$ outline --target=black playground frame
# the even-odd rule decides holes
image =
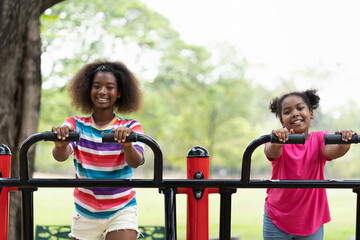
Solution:
[[[231,195],[236,192],[237,188],[339,188],[352,189],[357,194],[356,223],[356,240],[360,240],[360,180],[250,180],[251,158],[252,154],[256,148],[265,143],[270,142],[278,142],[278,139],[272,134],[262,136],[252,141],[245,150],[243,157],[241,179],[163,179],[163,158],[161,149],[155,140],[148,136],[141,134],[132,133],[127,139],[128,143],[137,141],[142,142],[148,146],[153,151],[154,157],[154,179],[136,179],[128,180],[118,179],[114,180],[100,179],[63,179],[29,178],[27,153],[30,147],[37,142],[42,141],[59,141],[54,133],[46,131],[41,133],[34,134],[24,141],[20,149],[20,178],[0,178],[0,187],[18,187],[22,194],[22,240],[33,240],[34,236],[33,209],[33,192],[40,187],[49,187],[53,188],[60,187],[84,187],[88,186],[97,187],[123,187],[146,188],[157,188],[164,194],[165,206],[165,240],[177,240],[176,225],[176,196],[177,188],[195,188],[199,189],[208,188],[218,188],[220,196],[220,224],[219,239],[224,240],[231,240]],[[360,139],[358,135],[354,135],[350,141],[346,142],[342,141],[341,135],[335,134],[325,134],[325,144],[335,144],[358,143]],[[294,134],[289,136],[288,144],[303,144],[306,137],[302,134]],[[79,141],[79,134],[76,132],[71,132],[69,137],[62,141]],[[113,133],[103,135],[103,142],[109,142],[113,141]]]

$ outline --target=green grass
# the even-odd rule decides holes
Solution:
[[[239,235],[242,240],[253,240],[262,239],[262,221],[264,201],[266,196],[265,189],[238,189],[232,198],[232,224],[231,231],[232,235]],[[34,195],[34,212],[35,224],[40,225],[70,225],[73,208],[72,189],[68,188],[39,188]],[[355,233],[356,205],[356,194],[349,189],[327,189],[332,219],[330,223],[325,224],[325,234],[324,239],[329,240],[350,240]],[[139,225],[153,225],[164,226],[164,195],[159,193],[157,189],[137,189],[137,196],[139,207]],[[211,194],[209,197],[209,236],[219,236],[219,222],[220,198],[218,194]],[[179,240],[186,239],[186,195],[182,194],[178,194],[176,199],[177,209],[177,234]]]

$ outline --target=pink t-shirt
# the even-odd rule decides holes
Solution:
[[[331,221],[327,197],[326,189],[296,189],[272,188],[267,190],[266,209],[269,217],[275,225],[284,231],[291,234],[304,236],[313,234],[320,226]],[[279,158],[273,159],[268,159],[271,161],[273,170],[271,179],[302,180],[324,180],[324,167],[328,159],[322,153],[322,148],[324,145],[324,137],[325,131],[318,132],[311,132],[304,145],[298,144],[285,144],[282,148],[282,154]]]

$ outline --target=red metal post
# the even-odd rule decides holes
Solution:
[[[8,238],[8,227],[9,205],[9,194],[10,189],[6,187],[1,188],[0,197],[0,239],[5,240],[9,239]],[[1,175],[0,177],[5,178],[9,178],[10,176],[11,153],[9,148],[6,145],[2,144],[0,146],[0,171]]]
[[[187,240],[209,240],[208,224],[209,220],[208,205],[208,189],[188,189],[187,200]],[[187,179],[209,179],[209,155],[206,149],[199,146],[197,146],[190,149],[187,156]]]
[[[208,240],[209,238],[208,223],[209,225],[209,214],[208,210],[209,200],[208,195],[214,193],[220,193],[218,188],[191,189],[193,188],[178,188],[176,193],[182,194],[180,193],[187,194],[187,240]],[[209,155],[208,151],[204,148],[200,146],[195,146],[188,151],[187,158],[187,179],[209,179]]]

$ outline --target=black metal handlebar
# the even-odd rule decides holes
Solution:
[[[161,149],[157,142],[148,136],[141,134],[133,132],[127,137],[125,142],[136,142],[138,141],[144,143],[149,146],[152,150],[154,154],[154,182],[159,185],[162,181],[163,172],[163,161]],[[102,139],[103,143],[106,142],[116,142],[114,139],[114,133],[103,133],[102,135]]]
[[[243,184],[248,185],[250,181],[251,156],[255,149],[261,145],[268,142],[275,143],[281,143],[275,135],[270,134],[268,135],[264,135],[254,140],[249,144],[244,153],[243,158],[241,178]],[[356,134],[352,136],[352,138],[348,141],[343,141],[341,134],[324,134],[324,140],[325,144],[356,144],[360,142],[360,135]],[[305,134],[290,134],[288,140],[283,144],[305,144]],[[316,180],[307,180],[309,181],[316,184]],[[287,180],[282,180],[285,184]],[[262,181],[256,182],[261,184]],[[351,180],[347,183],[351,184]],[[347,181],[341,181],[345,183]],[[268,184],[270,183],[265,183]]]
[[[284,142],[280,142],[278,138],[273,134],[267,134],[269,135],[264,135],[252,141],[248,146],[245,151],[243,155],[242,169],[241,178],[242,183],[246,185],[247,184],[249,183],[250,179],[251,160],[251,156],[255,149],[261,145],[267,143],[267,142],[276,143],[282,143]],[[283,144],[304,144],[305,142],[305,135],[303,134],[293,134],[289,135],[288,140]]]
[[[79,137],[79,133],[75,132],[70,132],[69,137],[64,140],[57,139],[56,135],[51,132],[43,132],[32,135],[24,141],[20,149],[20,180],[23,186],[35,185],[42,186],[52,186],[56,187],[57,185],[54,181],[50,182],[43,179],[40,181],[33,179],[29,181],[28,172],[28,167],[27,152],[30,146],[35,143],[42,140],[49,141],[78,141]],[[163,186],[171,185],[172,181],[168,181],[164,182],[162,178],[163,172],[163,158],[161,150],[156,141],[146,135],[135,133],[131,133],[126,140],[128,142],[135,142],[137,141],[142,142],[150,147],[154,154],[154,177],[153,182],[157,186]],[[254,150],[261,145],[268,142],[275,143],[281,143],[276,136],[272,134],[264,135],[252,141],[247,147],[243,155],[242,169],[241,174],[241,180],[239,184],[247,186],[250,180],[251,157]],[[359,135],[355,135],[347,142],[342,141],[340,134],[325,134],[324,136],[326,144],[335,144],[358,143],[360,140]],[[288,141],[284,144],[304,144],[305,140],[305,134],[290,134]],[[114,133],[103,133],[103,142],[115,142],[114,137]],[[66,181],[62,181],[62,186],[72,187],[78,183],[78,180],[74,180],[66,179]],[[95,186],[100,186],[101,184],[92,179],[83,180],[79,186],[84,186],[89,183],[93,184]],[[138,182],[136,179],[132,182],[139,187],[145,187],[149,185],[143,181]],[[6,182],[15,186],[12,179],[8,179]],[[212,180],[208,180],[209,184],[214,186],[218,184],[210,184]],[[109,187],[110,181],[104,180]],[[186,187],[185,183],[182,187]]]
[[[57,138],[57,135],[50,131],[44,131],[46,132],[37,133],[32,135],[25,140],[22,144],[20,148],[20,183],[24,183],[28,182],[29,178],[28,173],[28,160],[27,153],[30,147],[37,142],[44,140],[45,141],[79,141],[80,134],[77,132],[69,132],[69,136],[64,140],[60,139]]]
[[[20,181],[23,185],[27,185],[29,183],[28,168],[28,160],[27,153],[30,147],[37,142],[44,140],[45,141],[79,141],[80,137],[80,132],[69,132],[69,136],[63,140],[57,138],[57,135],[50,131],[46,131],[40,133],[34,134],[27,138],[23,143],[20,148]],[[147,145],[152,149],[154,156],[154,177],[153,182],[157,185],[161,184],[163,175],[163,161],[162,152],[159,146],[156,141],[148,136],[141,134],[136,133],[132,133],[127,137],[126,142],[133,142],[137,141],[142,142]],[[107,133],[103,135],[103,142],[115,142],[114,137],[114,133]],[[62,183],[67,183],[72,186],[74,182],[79,182],[79,180],[67,180]],[[46,179],[44,179],[37,183],[40,184],[47,185]],[[94,180],[88,179],[83,181],[82,181],[84,185],[86,181],[90,182]],[[104,183],[108,180],[103,180]],[[51,181],[54,183],[57,181]]]

